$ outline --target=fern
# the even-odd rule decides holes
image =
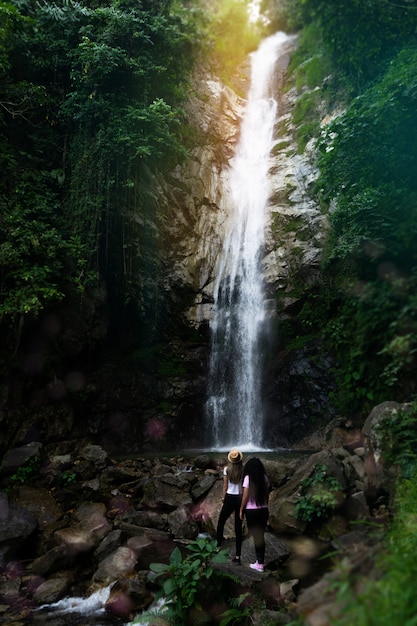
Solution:
[[[45,0],[41,2],[38,0],[37,5],[45,15],[57,21],[70,21],[74,22],[78,20],[80,15],[87,17],[93,15],[94,11],[73,0],[63,0],[63,5],[59,6],[54,3],[50,4]]]

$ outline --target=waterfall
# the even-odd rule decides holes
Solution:
[[[289,39],[285,33],[277,33],[262,42],[258,50],[251,55],[251,83],[237,147],[229,165],[229,189],[224,190],[224,204],[229,208],[228,226],[216,270],[213,314],[210,327],[211,339],[207,411],[212,448],[225,449],[235,446],[248,450],[262,449],[264,437],[263,427],[264,419],[261,393],[262,373],[262,336],[265,331],[265,313],[262,274],[260,265],[264,242],[266,216],[269,194],[268,176],[270,152],[272,148],[274,124],[277,116],[277,103],[272,94],[271,84],[280,47]]]

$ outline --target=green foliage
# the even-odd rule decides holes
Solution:
[[[40,468],[41,462],[41,456],[36,455],[26,460],[17,470],[11,477],[10,480],[11,485],[26,484],[30,483],[33,479],[38,473]]]
[[[392,54],[414,35],[417,23],[417,13],[412,5],[370,0],[366,2],[362,0],[299,0],[298,4],[301,10],[304,23],[314,22],[319,25],[325,45],[331,54],[337,66],[349,75],[352,81],[358,86],[376,77],[387,64]]]
[[[322,200],[334,203],[330,217],[330,229],[323,265],[324,289],[328,295],[328,321],[324,334],[325,340],[337,359],[335,374],[338,388],[334,398],[335,403],[343,412],[368,411],[372,404],[387,399],[387,390],[391,399],[399,399],[413,391],[412,373],[416,365],[417,335],[417,301],[415,295],[417,268],[417,220],[416,207],[417,189],[414,173],[417,159],[415,126],[412,121],[416,105],[417,86],[414,68],[417,61],[417,47],[408,44],[393,59],[378,83],[353,100],[345,113],[331,124],[320,142],[319,166],[321,172],[317,188]]]
[[[21,171],[19,177],[16,173],[9,180],[10,189],[8,198],[2,197],[0,201],[0,265],[2,269],[0,276],[0,318],[7,315],[25,314],[39,311],[51,300],[56,300],[63,297],[59,283],[63,268],[65,256],[68,249],[62,230],[59,217],[58,198],[50,188],[47,173],[39,174],[39,179],[31,175],[30,171]]]
[[[150,346],[142,347],[131,355],[132,367],[137,367],[147,372],[157,374],[163,377],[169,377],[182,376],[186,375],[187,371],[182,359],[181,355],[176,353],[172,350],[167,350],[166,345],[162,344],[155,344]],[[167,407],[170,405],[161,402],[160,407]]]
[[[240,64],[246,60],[249,53],[256,49],[260,41],[260,34],[254,25],[250,23],[248,17],[247,4],[246,0],[217,0],[213,5],[211,10],[210,37],[212,48],[210,56],[213,60],[214,70],[226,84],[230,84],[231,78],[235,75]]]
[[[36,314],[43,308],[59,301],[75,287],[81,291],[105,277],[110,299],[116,295],[123,301],[139,295],[129,292],[133,283],[128,272],[139,271],[131,259],[137,257],[137,249],[152,245],[139,225],[130,246],[125,245],[126,216],[133,206],[147,220],[143,191],[150,168],[171,166],[185,155],[186,120],[180,105],[186,95],[188,77],[203,47],[204,13],[198,7],[198,0],[183,5],[175,0],[170,0],[142,10],[142,4],[118,1],[89,3],[71,0],[34,3],[18,0],[12,3],[0,3],[0,76],[2,84],[0,98],[1,229],[0,233],[0,320]]]
[[[298,36],[298,46],[291,56],[288,69],[289,75],[293,76],[294,84],[298,91],[306,88],[311,89],[322,86],[324,80],[330,76],[334,70],[331,60],[323,47],[321,33],[316,22],[312,22],[304,27]]]
[[[250,594],[246,592],[231,600],[230,603],[232,607],[221,614],[221,620],[219,626],[243,626],[247,623],[249,624],[252,622],[251,617],[251,608],[242,606],[245,600]]]
[[[11,47],[11,41],[14,29],[19,29],[20,25],[24,22],[24,18],[19,13],[15,7],[10,3],[0,2],[0,76],[2,80],[7,81],[7,73],[11,66],[11,61],[9,58]],[[2,107],[7,107],[7,104],[12,104],[10,103],[4,102],[0,100]]]
[[[343,607],[343,613],[331,622],[336,626],[349,626],[353,624],[360,626],[389,626],[403,624],[414,625],[417,612],[417,597],[413,591],[417,573],[417,561],[415,557],[417,549],[417,476],[415,472],[409,479],[401,481],[398,488],[395,505],[396,512],[394,521],[387,535],[377,564],[379,572],[378,579],[362,580],[355,590],[352,584],[344,588],[338,599]]]
[[[335,508],[337,501],[335,493],[342,489],[340,483],[329,473],[329,469],[326,465],[320,464],[315,467],[311,476],[301,481],[300,486],[300,491],[301,495],[296,504],[295,509],[295,513],[297,518],[307,522],[313,522],[319,519],[327,518]]]
[[[302,154],[303,153],[308,142],[319,134],[320,124],[318,120],[314,120],[309,122],[305,123],[298,127],[296,132],[298,149],[297,150],[298,154]]]
[[[76,482],[77,480],[77,476],[76,472],[67,470],[64,470],[59,478],[59,483],[64,486],[68,486]]]
[[[416,149],[416,130],[413,122],[417,96],[417,81],[414,70],[417,59],[417,48],[413,45],[405,48],[393,59],[388,70],[381,81],[353,100],[345,114],[329,126],[324,140],[321,144],[320,165],[322,172],[321,182],[325,197],[333,196],[353,198],[364,189],[378,189],[387,198],[385,216],[390,210],[396,212],[402,209],[394,192],[398,187],[402,190],[416,191],[416,182],[413,172],[417,156]],[[414,197],[406,197],[405,201],[411,200],[410,206],[414,205]],[[412,223],[410,217],[406,226]]]
[[[343,77],[336,70],[328,53],[323,47],[321,35],[316,23],[313,22],[304,28],[299,36],[299,45],[291,57],[288,71],[289,75],[288,86],[294,85],[300,94],[296,100],[292,118],[295,127],[295,133],[298,145],[298,153],[302,153],[310,139],[319,137],[321,130],[320,123],[323,116],[324,108],[330,109],[336,101],[340,103],[348,94],[348,90],[343,83]]]
[[[269,19],[269,30],[272,32],[283,31],[289,33],[299,31],[303,24],[303,18],[301,8],[299,2],[294,2],[294,0],[262,0],[261,5],[264,15]]]
[[[392,376],[389,381],[388,374],[395,355],[381,354],[384,345],[389,345],[397,331],[391,324],[401,307],[401,302],[407,299],[407,295],[400,289],[394,290],[388,282],[380,281],[366,283],[345,279],[338,285],[332,284],[332,302],[328,305],[331,316],[323,332],[323,337],[328,347],[338,360],[334,370],[338,391],[335,401],[339,409],[348,413],[361,407],[366,411],[370,410],[371,406],[386,399],[388,383],[394,395],[398,378]],[[399,363],[400,354],[395,357]]]
[[[377,430],[378,446],[382,452],[384,459],[391,464],[398,464],[402,471],[402,475],[408,478],[417,473],[417,403],[413,402],[404,410],[399,410],[384,418],[378,423]]]
[[[187,544],[188,553],[184,558],[179,548],[175,548],[171,554],[169,564],[159,563],[151,563],[149,567],[155,578],[161,585],[159,596],[164,598],[168,604],[167,616],[174,619],[176,623],[185,624],[188,612],[194,604],[198,593],[205,589],[209,581],[214,585],[219,575],[213,568],[211,563],[227,562],[227,550],[217,552],[217,541],[201,538]]]

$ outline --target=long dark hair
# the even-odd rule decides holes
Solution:
[[[246,462],[243,472],[243,479],[247,474],[249,477],[249,498],[255,501],[258,506],[265,505],[268,501],[269,490],[266,478],[266,474],[264,466],[261,460],[257,457],[253,457]]]

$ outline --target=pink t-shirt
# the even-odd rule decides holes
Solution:
[[[267,502],[263,503],[265,504],[257,505],[255,500],[251,499],[249,499],[246,505],[246,509],[251,509],[268,508],[268,504]],[[249,478],[249,474],[244,477],[243,483],[243,487],[245,488],[249,488],[250,481]],[[268,489],[270,485],[270,484],[269,480],[266,475],[265,478],[265,482]]]

